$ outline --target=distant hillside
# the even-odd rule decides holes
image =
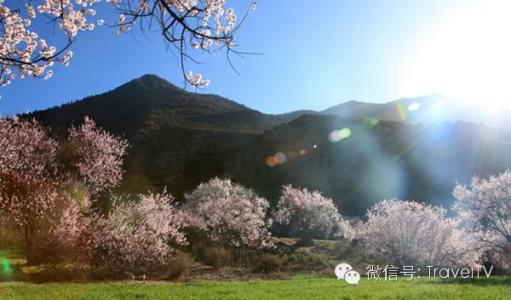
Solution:
[[[382,121],[375,125],[363,119],[346,118],[331,116],[309,115],[279,126],[259,136],[252,146],[245,148],[238,164],[243,167],[234,177],[240,181],[255,188],[270,199],[277,199],[282,184],[290,184],[319,190],[333,199],[344,212],[360,215],[374,203],[383,199],[394,198],[422,201],[449,207],[452,200],[451,192],[456,182],[468,183],[473,175],[487,176],[511,167],[511,132],[469,123],[441,123],[433,125],[415,125]],[[273,168],[266,166],[265,161],[268,156],[278,152],[284,153],[287,158],[286,162]],[[348,127],[352,133],[349,137],[334,143],[328,138],[331,132]]]
[[[105,129],[128,139],[131,145],[126,162],[125,179],[118,191],[145,192],[150,189],[159,190],[165,187],[179,199],[198,184],[214,176],[229,177],[252,188],[275,203],[283,183],[319,190],[334,200],[344,213],[360,215],[372,204],[385,198],[395,197],[445,205],[450,203],[452,187],[456,181],[467,182],[474,175],[484,176],[511,168],[511,137],[508,131],[495,129],[471,123],[443,122],[440,118],[434,122],[420,122],[421,118],[426,118],[436,99],[432,96],[380,104],[348,102],[319,113],[305,110],[281,115],[268,115],[215,95],[207,95],[187,92],[154,75],[146,75],[106,93],[30,115],[58,131],[89,116]],[[348,128],[351,135],[339,141],[330,139],[332,131]],[[285,160],[282,164],[268,163],[268,158],[278,152],[284,153]],[[420,102],[420,110],[409,111],[405,119],[399,109]]]
[[[228,155],[234,155],[240,147],[249,143],[259,134],[288,119],[265,114],[219,96],[187,92],[154,75],[145,75],[106,93],[89,97],[79,101],[31,114],[35,118],[58,131],[65,130],[70,124],[80,124],[87,115],[96,121],[98,125],[115,134],[126,137],[131,145],[126,163],[126,180],[121,188],[129,191],[144,192],[151,188],[159,188],[168,185],[170,190],[180,194],[212,176],[223,174],[225,166],[221,164],[229,159]]]
[[[406,98],[394,101],[383,103],[367,103],[354,101],[346,102],[328,109],[322,112],[324,114],[329,114],[352,117],[367,118],[373,118],[378,120],[411,123],[427,123],[452,122],[464,120],[467,121],[473,121],[468,114],[460,114],[460,108],[453,100],[445,98],[441,95],[429,95],[415,98]]]
[[[405,98],[384,103],[370,103],[354,101],[345,102],[322,111],[320,114],[334,115],[347,117],[370,118],[378,120],[418,124],[418,123],[429,124],[436,124],[444,122],[455,122],[459,121],[486,124],[492,126],[511,129],[511,111],[497,111],[497,114],[489,112],[489,110],[482,110],[467,104],[459,99],[438,94],[430,95],[412,98]],[[487,102],[486,109],[490,106],[492,102]]]
[[[311,115],[319,113],[313,110],[298,110],[292,112],[281,114],[273,115],[275,118],[283,122],[288,122],[298,118],[304,115]]]
[[[73,123],[79,123],[86,116],[90,116],[101,126],[117,134],[124,134],[131,139],[143,128],[154,123],[164,122],[166,127],[173,126],[198,129],[213,130],[223,130],[250,133],[258,133],[270,128],[282,121],[246,107],[235,102],[219,96],[187,92],[154,75],[146,75],[129,82],[107,93],[88,97],[82,100],[32,114],[37,119],[53,127],[61,127]]]
[[[379,106],[379,104],[362,102],[351,100],[353,101],[346,102],[329,108],[321,112],[322,114],[335,115],[343,116],[348,117],[355,117],[359,115],[364,111],[370,108]]]

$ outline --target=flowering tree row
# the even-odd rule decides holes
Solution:
[[[368,211],[367,221],[360,230],[360,236],[365,245],[367,252],[380,260],[396,266],[413,265],[454,266],[472,266],[479,262],[480,255],[475,242],[475,237],[460,228],[455,220],[447,218],[443,209],[414,202],[409,202],[394,200],[383,200]]]
[[[415,202],[387,200],[378,203],[368,211],[366,221],[352,224],[340,214],[332,200],[315,191],[285,186],[274,210],[270,211],[269,202],[251,190],[227,179],[213,178],[186,195],[184,204],[178,205],[168,192],[143,194],[128,200],[118,197],[112,210],[105,214],[93,208],[102,193],[115,187],[121,181],[123,159],[128,145],[126,141],[97,127],[88,117],[81,126],[69,128],[67,137],[56,138],[36,121],[13,118],[0,119],[0,212],[23,229],[28,262],[34,262],[38,258],[49,260],[82,260],[96,267],[122,273],[145,274],[165,269],[174,253],[191,242],[190,237],[197,237],[225,247],[235,248],[268,249],[274,246],[271,239],[272,226],[284,226],[288,233],[309,242],[314,238],[340,237],[361,240],[369,254],[394,264],[467,265],[482,262],[483,255],[504,267],[508,264],[511,241],[511,173],[507,172],[487,179],[474,178],[470,186],[457,185],[454,191],[456,216],[448,217],[443,209]]]
[[[131,201],[120,203],[105,217],[96,217],[90,225],[91,237],[90,246],[92,253],[92,263],[95,268],[105,269],[111,272],[122,272],[136,275],[156,273],[166,267],[171,256],[175,251],[176,247],[188,244],[185,232],[188,224],[186,215],[175,207],[173,197],[165,192],[160,194],[139,195],[138,201]]]
[[[492,176],[486,179],[474,178],[469,186],[458,184],[454,190],[455,203],[454,208],[457,213],[460,226],[465,230],[476,236],[480,244],[485,247],[487,258],[491,261],[498,264],[505,269],[511,270],[511,171],[507,171],[496,176]]]
[[[70,49],[78,34],[85,31],[92,31],[98,26],[108,25],[117,29],[117,35],[131,30],[137,24],[142,30],[157,27],[165,42],[172,48],[176,49],[179,55],[183,74],[188,83],[196,87],[206,87],[210,81],[203,78],[200,73],[185,72],[186,61],[197,62],[193,50],[200,50],[207,53],[223,51],[228,54],[234,50],[235,45],[234,36],[249,12],[255,9],[255,0],[249,1],[246,12],[242,18],[238,18],[233,9],[227,7],[226,0],[105,0],[114,8],[116,21],[108,22],[96,15],[101,0],[55,0],[13,1],[7,2],[0,0],[0,84],[6,86],[16,78],[35,77],[48,79],[53,76],[52,66],[56,63],[68,65],[74,54]],[[64,37],[66,41],[61,45],[50,45],[47,37],[42,36],[35,28],[41,29],[49,25],[54,25],[63,33],[53,39],[58,41]],[[39,27],[33,25],[39,22]]]
[[[264,249],[273,246],[270,239],[271,235],[269,229],[272,221],[266,220],[269,204],[267,200],[259,196],[249,189],[234,183],[227,179],[214,178],[206,183],[202,183],[192,192],[184,196],[186,200],[184,209],[190,217],[191,223],[196,230],[203,233],[211,240],[219,242],[223,245],[231,247],[248,247],[258,249]]]
[[[28,262],[33,261],[34,235],[50,218],[57,218],[60,211],[64,210],[68,214],[79,207],[86,210],[99,194],[117,185],[122,176],[122,160],[127,147],[127,142],[98,128],[92,120],[86,118],[83,125],[70,128],[67,139],[58,140],[52,137],[48,131],[35,121],[12,118],[2,118],[0,122],[0,210],[23,229],[25,237],[25,248]]]
[[[304,242],[310,243],[313,238],[330,238],[338,228],[339,224],[343,224],[343,220],[332,200],[322,195],[317,191],[309,191],[306,189],[296,189],[289,185],[283,187],[283,191],[273,215],[276,224],[287,225],[291,234],[296,234],[302,237]]]
[[[377,204],[368,211],[367,222],[359,226],[358,235],[365,243],[367,252],[391,263],[400,265],[409,264],[440,265],[448,266],[457,265],[467,266],[479,263],[490,262],[495,266],[505,270],[510,268],[511,238],[511,172],[507,171],[497,176],[492,176],[487,179],[474,178],[469,186],[457,184],[453,193],[455,200],[453,207],[454,216],[447,219],[445,210],[414,202],[406,202],[394,200],[386,200]]]

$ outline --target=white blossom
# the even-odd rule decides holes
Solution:
[[[273,247],[270,239],[269,224],[265,219],[267,210],[269,205],[267,200],[258,196],[251,190],[239,185],[232,183],[230,180],[214,178],[206,183],[202,183],[191,193],[185,195],[186,201],[185,209],[191,217],[195,228],[204,232],[211,240],[221,242],[228,246],[237,247],[243,246],[260,249]]]
[[[476,234],[480,237],[480,242],[485,244],[489,251],[493,253],[503,265],[510,266],[509,255],[511,248],[511,172],[507,171],[496,176],[492,176],[486,179],[474,178],[469,187],[459,184],[456,186],[453,193],[455,198],[455,202],[454,207],[458,214],[458,218],[461,226],[467,230]]]
[[[296,189],[288,185],[283,187],[283,191],[273,215],[274,220],[277,224],[288,225],[297,229],[300,235],[305,238],[328,238],[335,230],[339,222],[342,218],[332,200],[323,196],[317,191],[310,192],[306,189]]]
[[[408,265],[430,265],[447,267],[456,266],[472,266],[478,262],[480,254],[476,247],[475,237],[460,229],[455,221],[446,217],[443,209],[418,203],[394,200],[385,200],[378,203],[368,211],[367,220],[362,231],[361,236],[368,253],[376,257],[385,263],[401,266]]]
[[[92,237],[92,248],[94,259],[94,264],[98,267],[102,267],[124,272],[128,272],[139,275],[154,273],[166,267],[168,260],[174,251],[173,245],[183,245],[188,244],[183,230],[188,227],[185,214],[181,213],[173,204],[174,200],[170,194],[165,192],[161,194],[154,194],[140,195],[140,202],[130,201],[118,204],[108,216],[98,218],[95,222]]]

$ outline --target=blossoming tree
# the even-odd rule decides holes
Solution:
[[[102,129],[97,127],[94,121],[86,116],[83,124],[78,127],[70,127],[66,147],[66,153],[71,155],[66,156],[67,162],[72,162],[75,172],[70,173],[68,177],[76,182],[80,182],[84,186],[91,197],[95,196],[104,191],[116,186],[122,180],[122,173],[123,157],[128,147],[127,141],[119,138]]]
[[[185,209],[191,217],[195,228],[205,233],[207,237],[224,245],[237,248],[244,247],[259,249],[267,248],[273,246],[270,239],[269,224],[265,218],[269,204],[267,200],[256,195],[253,191],[242,186],[234,183],[227,179],[214,178],[209,181],[201,184],[191,193],[185,195],[186,200]]]
[[[475,243],[471,235],[459,229],[455,221],[446,218],[444,209],[425,205],[419,203],[394,200],[385,200],[378,203],[368,211],[367,220],[361,233],[361,237],[368,253],[373,255],[385,263],[392,264],[396,266],[413,265],[430,265],[447,267],[472,265],[478,260],[479,254],[474,248]]]
[[[319,191],[309,191],[306,189],[298,189],[288,185],[283,187],[283,191],[273,215],[274,221],[278,224],[287,225],[291,227],[291,231],[296,231],[302,237],[303,241],[309,243],[312,238],[326,238],[330,237],[338,226],[339,222],[342,218],[332,200],[323,196]]]
[[[53,210],[58,193],[58,185],[51,179],[56,176],[57,166],[56,160],[58,147],[58,143],[50,137],[40,125],[32,121],[22,121],[18,119],[0,119],[0,209],[5,217],[10,217],[20,226],[24,228],[26,255],[29,260],[32,253],[32,235],[35,229],[35,224],[44,217]]]
[[[477,234],[481,239],[493,252],[509,262],[509,254],[511,250],[511,172],[507,171],[496,176],[492,176],[486,179],[474,178],[469,186],[458,184],[455,188],[453,194],[455,198],[455,202],[454,206],[458,214],[461,224],[468,230]]]
[[[107,217],[101,217],[95,221],[92,233],[92,248],[94,260],[93,264],[98,268],[105,268],[110,272],[130,273],[134,275],[149,275],[162,270],[166,265],[176,246],[188,244],[183,230],[188,226],[185,215],[174,206],[174,198],[169,194],[165,192],[160,194],[139,195],[140,201],[130,201],[122,203],[116,206]]]
[[[47,79],[53,76],[51,68],[56,62],[67,66],[74,53],[69,49],[80,32],[93,30],[98,26],[109,25],[116,28],[118,34],[130,31],[136,24],[142,29],[157,26],[165,42],[179,53],[182,71],[187,82],[196,87],[206,87],[210,82],[199,73],[185,72],[187,61],[197,62],[197,55],[190,50],[196,49],[208,53],[224,51],[228,54],[235,50],[234,36],[246,17],[255,7],[255,0],[249,2],[243,18],[238,19],[233,9],[228,7],[225,0],[105,0],[115,9],[116,21],[108,22],[96,15],[98,5],[101,0],[56,0],[12,1],[7,4],[4,0],[0,0],[0,84],[6,86],[17,77],[41,77]],[[47,40],[36,31],[33,23],[40,22],[42,26],[46,25],[52,20],[62,32],[66,42],[59,46],[49,45]]]
[[[71,128],[68,140],[64,142],[53,139],[45,129],[35,121],[29,121],[16,118],[2,118],[0,122],[0,210],[4,215],[13,219],[15,223],[24,229],[25,237],[25,247],[27,259],[30,263],[33,257],[33,236],[39,222],[48,220],[58,215],[56,207],[66,208],[70,206],[63,202],[75,200],[71,192],[78,186],[83,188],[82,206],[88,206],[88,200],[98,193],[117,185],[121,178],[122,160],[127,144],[125,140],[111,135],[96,127],[93,121],[86,119],[84,125],[78,128]]]
[[[90,216],[84,213],[83,208],[74,199],[68,198],[62,203],[62,207],[53,213],[56,217],[47,220],[51,225],[50,229],[42,234],[38,239],[38,248],[36,261],[41,262],[60,262],[64,261],[69,262],[81,262],[86,263],[90,261],[91,255],[91,243]]]

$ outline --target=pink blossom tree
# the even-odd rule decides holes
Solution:
[[[361,233],[361,237],[368,253],[380,259],[385,263],[392,264],[399,266],[408,265],[459,266],[471,265],[478,261],[480,255],[474,248],[475,242],[472,236],[459,229],[455,221],[447,218],[443,209],[425,205],[419,203],[394,200],[384,200],[368,210],[367,220]]]
[[[511,250],[511,171],[505,171],[504,173],[484,179],[474,177],[469,187],[458,183],[455,188],[453,194],[455,198],[454,207],[458,214],[461,225],[466,229],[478,235],[481,241],[499,257],[504,265],[509,264],[509,254]]]
[[[356,240],[360,238],[360,235],[363,228],[363,222],[359,219],[355,218],[350,220],[345,218],[341,217],[334,232],[334,237],[337,239]]]
[[[80,182],[93,197],[102,192],[118,185],[122,178],[123,172],[122,168],[124,156],[128,147],[127,141],[117,137],[96,126],[94,121],[86,117],[83,124],[78,127],[70,127],[66,154],[67,153],[72,155],[67,156],[67,161],[71,160],[75,173],[68,176],[76,182]]]
[[[0,123],[0,210],[15,221],[24,231],[26,256],[29,263],[33,261],[33,241],[35,232],[41,222],[49,223],[51,219],[59,216],[58,207],[70,207],[66,202],[77,200],[72,193],[78,184],[85,186],[83,200],[87,200],[92,196],[117,184],[121,180],[122,160],[127,145],[126,141],[108,134],[97,128],[91,120],[86,119],[85,124],[77,129],[73,127],[70,131],[69,140],[64,143],[51,138],[48,132],[35,121],[29,121],[16,118],[1,118]],[[88,207],[88,201],[82,201],[82,207]],[[88,168],[84,168],[84,164],[89,164]]]
[[[291,226],[291,231],[296,231],[302,238],[302,242],[310,243],[312,238],[328,238],[333,234],[339,223],[342,218],[332,200],[323,196],[319,191],[309,191],[306,189],[298,189],[288,185],[283,187],[282,194],[277,204],[276,209],[273,214],[274,221],[278,224]]]
[[[103,269],[119,274],[148,275],[159,272],[165,268],[176,246],[188,244],[184,231],[188,227],[185,214],[179,211],[173,204],[174,200],[170,194],[169,193],[155,194],[140,195],[140,201],[130,201],[118,204],[107,217],[100,217],[95,221],[92,236],[93,263],[96,268]]]
[[[36,121],[23,121],[15,117],[14,119],[0,119],[0,210],[6,215],[11,217],[24,231],[26,256],[29,261],[32,256],[32,241],[37,222],[46,217],[53,210],[58,194],[58,185],[51,179],[56,175],[57,169],[56,161],[58,149],[58,143],[50,137],[44,129]]]
[[[269,229],[269,224],[265,218],[269,204],[267,200],[260,197],[251,190],[234,183],[227,179],[214,178],[209,181],[201,184],[192,192],[185,195],[186,200],[185,209],[191,218],[194,228],[204,233],[212,241],[219,242],[225,246],[233,247],[237,248],[242,247],[247,247],[257,249],[262,249],[272,247],[271,236]]]
[[[50,224],[50,229],[42,234],[38,239],[38,249],[37,253],[39,262],[89,262],[91,257],[91,239],[90,216],[85,215],[82,206],[81,208],[75,199],[68,198],[62,203],[63,207],[54,212],[55,217],[47,220]]]
[[[178,1],[152,0],[105,0],[113,6],[115,13],[112,21],[106,21],[95,14],[100,0],[40,0],[15,2],[0,0],[0,85],[8,85],[16,78],[35,77],[49,79],[53,74],[51,67],[56,63],[68,64],[74,53],[69,50],[79,33],[93,30],[98,26],[108,25],[117,28],[117,34],[130,31],[136,23],[143,30],[154,25],[158,28],[164,40],[178,52],[184,77],[186,81],[196,87],[205,87],[210,83],[199,73],[185,72],[186,62],[197,62],[195,50],[208,53],[224,51],[228,54],[235,48],[234,36],[246,17],[255,7],[255,0],[250,0],[243,18],[238,18],[232,8],[228,8],[225,0],[182,0]],[[48,20],[64,34],[65,42],[58,46],[49,45],[46,39],[34,30],[34,23],[48,24]]]

